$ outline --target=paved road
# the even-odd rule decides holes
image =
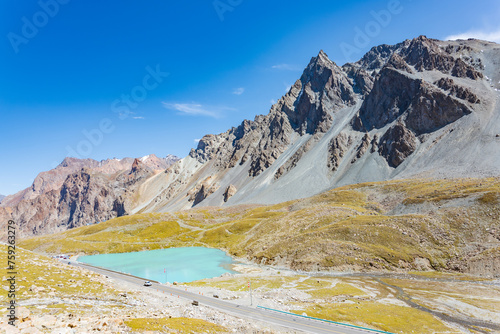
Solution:
[[[295,330],[313,333],[343,334],[376,333],[376,331],[372,331],[334,324],[318,320],[310,319],[272,311],[240,305],[230,302],[189,292],[183,289],[155,283],[150,287],[144,287],[143,284],[146,279],[92,266],[77,262],[71,261],[71,264],[89,269],[95,272],[99,273],[143,287],[145,289],[156,289],[191,300],[196,300],[201,304],[226,312],[239,317],[261,321]]]

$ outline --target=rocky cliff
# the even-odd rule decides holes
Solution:
[[[138,211],[167,211],[187,208],[197,205],[228,205],[244,203],[273,203],[308,196],[336,186],[366,181],[378,181],[420,175],[440,177],[454,177],[496,175],[500,173],[500,141],[496,135],[500,133],[500,111],[497,104],[500,85],[500,46],[494,43],[476,40],[458,41],[440,41],[421,36],[395,45],[382,45],[373,48],[357,62],[338,66],[322,51],[310,61],[300,78],[266,115],[258,115],[253,121],[245,120],[239,126],[217,135],[206,135],[189,155],[170,168],[168,174],[155,180],[158,195]]]

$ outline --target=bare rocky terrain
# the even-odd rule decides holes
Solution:
[[[178,159],[172,155],[160,159],[154,155],[150,155],[137,159],[129,158],[104,160],[99,162],[91,159],[66,158],[59,166],[49,171],[40,173],[35,179],[31,187],[13,195],[5,197],[0,206],[0,216],[3,222],[12,219],[18,224],[21,236],[27,235],[51,233],[79,226],[96,223],[127,214],[134,205],[136,189],[149,178],[162,172]]]

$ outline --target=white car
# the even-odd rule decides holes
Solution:
[[[145,283],[144,281],[144,286],[152,286],[152,283],[150,281],[146,281]]]

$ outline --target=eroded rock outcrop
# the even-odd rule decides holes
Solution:
[[[223,195],[224,199],[224,202],[227,202],[232,196],[236,194],[237,190],[235,186],[231,184],[226,189]]]
[[[433,84],[446,91],[450,93],[449,94],[462,100],[468,101],[468,102],[473,104],[480,103],[480,100],[477,95],[473,93],[470,89],[460,86],[454,83],[453,79],[449,78],[442,78]]]
[[[406,125],[418,134],[426,133],[435,131],[473,112],[472,108],[464,103],[448,95],[444,94],[429,83],[421,82],[418,93],[414,97],[408,110],[406,121]]]
[[[352,144],[352,139],[347,133],[341,133],[330,141],[329,150],[328,160],[327,164],[328,168],[332,171],[336,171],[338,168],[345,154],[349,149]]]
[[[425,36],[421,36],[412,40],[406,49],[402,51],[403,57],[408,64],[413,66],[419,71],[427,70],[428,71],[437,70],[446,74],[450,74],[455,77],[468,78],[476,80],[484,77],[471,63],[466,63],[459,57],[457,57],[439,47],[436,40],[429,39]]]
[[[410,128],[418,134],[432,132],[473,112],[471,107],[421,79],[416,79],[390,67],[384,67],[379,74],[372,90],[364,102],[357,116],[353,121],[353,127],[359,131],[368,131],[381,128],[399,118]]]
[[[417,140],[412,131],[408,129],[402,124],[398,123],[387,130],[387,131],[381,138],[379,152],[381,156],[383,156],[391,167],[397,167],[410,155],[414,152],[417,146]]]
[[[207,177],[207,178],[195,185],[192,190],[188,193],[189,201],[193,203],[192,205],[195,206],[201,202],[216,191],[220,187],[215,181],[213,177]]]
[[[371,141],[371,139],[368,133],[366,133],[363,137],[360,144],[359,145],[356,149],[356,154],[352,160],[351,159],[351,163],[354,163],[364,155],[367,151],[370,145]]]
[[[353,126],[355,130],[362,131],[369,131],[375,128],[379,129],[394,121],[408,109],[412,102],[419,92],[422,81],[418,79],[414,79],[391,67],[384,67],[380,72],[374,84],[373,88],[363,103],[358,114],[353,121]]]

